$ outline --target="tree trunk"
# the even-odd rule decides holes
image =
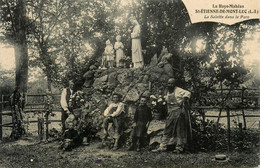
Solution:
[[[52,82],[51,77],[50,75],[47,75],[47,87],[49,91],[53,90],[51,88],[51,82],[52,84],[51,80]]]
[[[26,16],[25,1],[23,0],[17,0],[17,8],[15,14],[15,33],[16,37],[15,54],[16,73],[15,82],[16,84],[14,85],[22,91],[25,92],[27,91],[28,73],[28,51],[26,37]]]

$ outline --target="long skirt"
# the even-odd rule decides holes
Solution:
[[[139,66],[143,66],[144,62],[142,54],[141,40],[139,39],[132,39],[132,62],[134,63],[134,68],[138,68],[136,67],[135,66],[136,64],[139,68]],[[137,64],[139,63],[140,65]]]
[[[167,116],[165,128],[162,140],[161,147],[165,147],[169,142],[172,137],[177,146],[183,146],[188,143],[187,142],[188,137],[191,130],[190,129],[190,120],[188,112],[183,108],[175,106],[169,107],[169,104],[168,107],[168,116]]]

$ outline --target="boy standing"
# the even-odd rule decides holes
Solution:
[[[151,110],[147,105],[147,98],[145,97],[141,97],[139,106],[137,108],[134,117],[134,122],[135,122],[134,126],[135,126],[131,136],[132,140],[132,143],[129,149],[129,150],[133,150],[134,146],[137,144],[137,151],[140,151],[140,148],[143,147],[145,139],[145,136],[147,132],[147,129],[151,120],[152,120],[152,115]]]

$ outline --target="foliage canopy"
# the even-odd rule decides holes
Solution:
[[[26,6],[26,30],[27,42],[29,50],[29,63],[32,67],[36,66],[41,68],[47,77],[49,83],[55,83],[60,86],[65,81],[73,78],[79,90],[84,82],[83,74],[88,71],[90,65],[100,60],[105,46],[105,42],[108,38],[113,44],[117,35],[121,35],[125,48],[126,55],[131,56],[131,37],[130,39],[131,28],[130,17],[136,17],[142,28],[142,46],[144,50],[145,63],[148,65],[151,59],[155,54],[159,55],[163,46],[167,47],[169,51],[174,54],[174,67],[178,69],[182,72],[183,80],[187,83],[187,87],[196,92],[206,91],[220,84],[224,87],[237,87],[250,78],[247,74],[249,72],[243,63],[243,57],[246,53],[243,48],[243,43],[246,42],[248,34],[258,32],[260,25],[258,20],[252,20],[229,26],[216,23],[203,23],[191,24],[187,11],[181,0],[172,1],[142,0],[131,1],[124,5],[125,1],[119,0],[94,0],[90,1],[78,0],[37,0],[31,1],[27,0],[25,4]],[[3,32],[5,36],[4,40],[14,41],[12,22],[15,21],[16,4],[10,0],[6,0],[2,3],[1,10]],[[253,37],[259,40],[259,36]]]

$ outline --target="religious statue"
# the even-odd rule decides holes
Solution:
[[[114,66],[114,62],[115,58],[114,60],[115,55],[114,54],[114,50],[113,46],[110,41],[111,40],[107,40],[106,43],[105,52],[104,50],[104,55],[103,60],[105,56],[107,64],[107,66],[110,68]]]
[[[117,35],[119,36],[116,36],[116,41],[114,47],[114,48],[116,51],[116,67],[122,67],[124,66],[121,60],[123,58],[124,54],[123,50],[124,46],[122,42],[121,41],[121,36]]]
[[[140,37],[141,29],[140,25],[136,19],[133,19],[132,22],[135,26],[134,26],[132,34],[131,32],[132,44],[132,61],[134,65],[133,64],[133,68],[142,68],[144,64],[144,60],[142,54],[141,39]]]
[[[167,73],[169,77],[174,77],[174,70],[176,71],[178,70],[174,69],[172,64],[171,63],[171,59],[173,56],[173,54],[169,53],[167,49],[166,47],[165,49],[164,45],[160,55],[158,59],[158,67],[163,68],[166,73]]]

